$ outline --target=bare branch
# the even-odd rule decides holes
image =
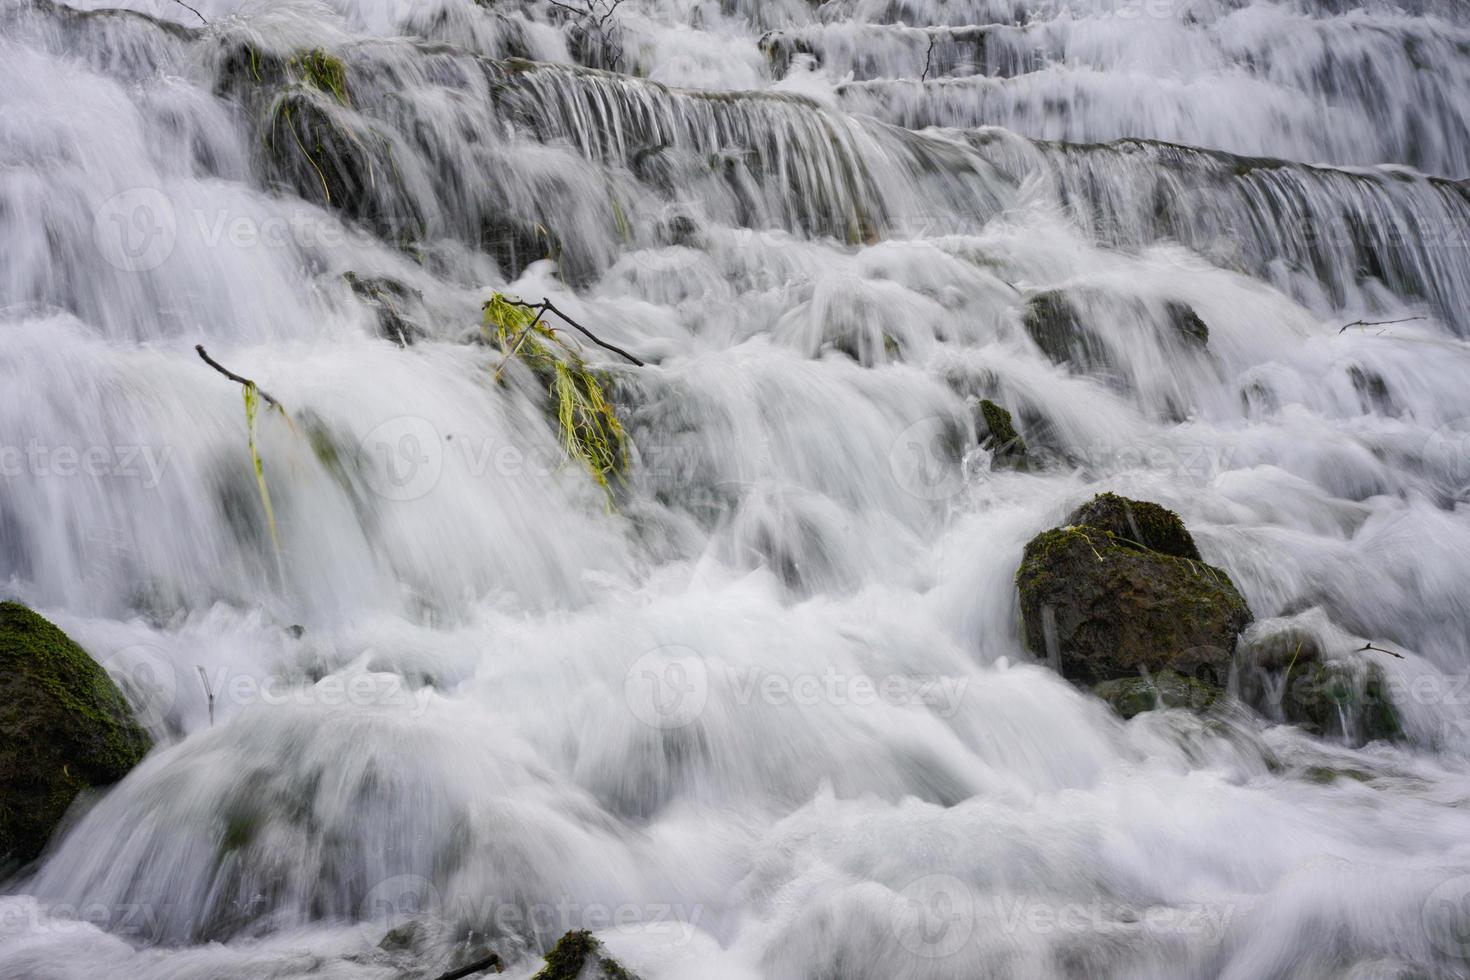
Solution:
[[[1379,326],[1424,320],[1428,318],[1422,315],[1406,318],[1382,321],[1369,321],[1361,320],[1355,321],[1346,325],[1339,330],[1339,335],[1351,328],[1357,326],[1367,327],[1372,326]]]
[[[195,14],[197,18],[207,26],[208,22],[204,17],[197,9],[184,2],[184,0],[172,0],[174,2]]]
[[[512,305],[535,311],[538,320],[547,311],[554,313],[568,324],[580,332],[596,345],[621,356],[637,366],[646,366],[644,362],[626,351],[602,340],[585,327],[574,320],[558,308],[548,299],[544,299],[539,305],[516,300],[506,300]]]
[[[286,411],[279,401],[269,394],[252,380],[237,374],[229,370],[210,357],[202,344],[198,344],[195,349],[204,362],[229,379],[243,386],[254,388],[261,398],[268,404],[279,411],[284,415]]]

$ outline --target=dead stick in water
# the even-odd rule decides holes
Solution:
[[[1396,324],[1424,320],[1428,318],[1424,316],[1416,316],[1412,317],[1385,321],[1367,321],[1361,320],[1355,321],[1346,325],[1339,330],[1339,335],[1352,327],[1359,326],[1365,327],[1372,326],[1378,326]]]
[[[558,308],[548,299],[543,299],[539,305],[516,300],[507,300],[508,304],[530,310],[554,313],[597,345],[621,356],[636,365],[642,367],[645,363],[633,355],[618,347],[602,340],[585,327],[578,323]]]
[[[280,402],[261,388],[253,380],[239,375],[222,366],[209,355],[201,343],[195,348],[202,360],[221,374],[233,381],[245,387],[253,387],[262,399],[268,404],[279,411],[284,415],[285,411]]]
[[[445,973],[434,979],[437,980],[461,980],[465,978],[492,968],[498,973],[503,972],[503,966],[499,956],[495,954],[491,955],[481,960]]]
[[[1403,655],[1392,651],[1377,647],[1370,642],[1355,652],[1362,652],[1371,651],[1380,652],[1394,657],[1400,659],[1405,659]]]

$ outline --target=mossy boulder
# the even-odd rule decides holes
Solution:
[[[1066,526],[1042,532],[1028,543],[1017,575],[1025,643],[1037,656],[1050,660],[1063,676],[1084,685],[1173,671],[1218,686],[1226,679],[1238,636],[1252,621],[1250,610],[1228,574],[1199,560],[1197,549],[1177,516],[1157,505],[1104,494],[1073,513]]]
[[[547,955],[545,967],[534,976],[531,980],[638,980],[637,976],[626,969],[606,954],[604,947],[588,930],[567,932]]]
[[[1198,562],[1201,556],[1189,532],[1177,514],[1155,503],[1129,499],[1113,493],[1098,494],[1070,516],[1068,524],[1101,529],[1124,541],[1161,554]]]
[[[1015,428],[1011,412],[990,399],[981,399],[977,407],[976,414],[976,425],[982,446],[991,450],[997,462],[1013,465],[1023,465],[1027,456],[1026,443]]]
[[[53,624],[20,604],[0,602],[0,867],[13,867],[37,856],[72,802],[83,790],[116,782],[142,759],[152,742],[132,717],[124,697],[101,666]]]

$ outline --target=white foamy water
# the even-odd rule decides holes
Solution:
[[[629,0],[598,25],[546,3],[206,0],[108,5],[9,2],[0,14],[0,590],[57,621],[121,680],[158,746],[123,782],[78,804],[46,854],[0,894],[0,978],[420,978],[492,949],[523,979],[562,932],[587,926],[643,978],[1448,977],[1470,975],[1470,563],[1470,187],[1470,30],[1460,3],[1230,2]],[[1336,659],[1383,670],[1405,737],[1361,746],[1309,735],[1242,707],[1212,717],[1157,711],[1125,723],[1023,650],[1013,577],[1025,542],[1104,489],[1174,507],[1264,620],[1290,618]],[[582,344],[608,380],[629,437],[630,469],[610,498],[561,450],[536,377],[480,340],[480,305],[497,290],[557,306],[646,365]],[[1089,372],[1051,363],[1021,325],[1028,299],[1053,288],[1078,296],[1109,367]],[[979,397],[1003,403],[1048,464],[1022,473],[996,466],[974,430]],[[278,545],[256,490],[239,387],[200,362],[195,343],[287,406],[257,420]],[[271,74],[310,47],[342,58],[347,100]],[[280,107],[347,136],[293,153]],[[1170,323],[1184,303],[1210,328],[1205,351],[1180,346]],[[408,347],[381,336],[387,306],[413,325]]]

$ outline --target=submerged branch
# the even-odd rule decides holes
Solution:
[[[554,313],[568,324],[580,332],[595,344],[621,356],[637,366],[646,366],[644,362],[626,351],[599,338],[589,330],[560,310],[548,299],[544,299],[538,304],[506,299],[510,305],[537,312],[536,320],[546,312]]]
[[[500,957],[494,953],[483,959],[445,973],[434,979],[437,980],[459,980],[490,969],[494,968],[497,973],[503,972],[504,968]]]

